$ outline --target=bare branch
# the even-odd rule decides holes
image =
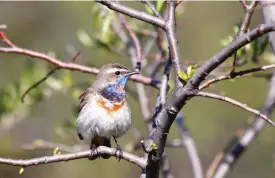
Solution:
[[[243,34],[247,33],[251,19],[253,13],[259,1],[255,0],[253,0],[249,6],[246,3],[246,1],[242,0],[239,2],[241,3],[243,8],[244,8],[245,13],[243,19],[241,23],[240,29],[237,34],[235,38],[239,38],[238,37],[243,35]],[[234,72],[235,72],[235,68],[237,60],[237,50],[234,54],[233,67],[231,73]]]
[[[36,166],[42,164],[46,164],[65,161],[66,162],[72,160],[73,160],[91,157],[96,157],[103,154],[107,154],[115,157],[120,156],[121,158],[122,159],[139,166],[139,167],[144,168],[146,167],[146,160],[142,158],[126,152],[123,152],[123,154],[117,155],[117,153],[116,149],[103,146],[99,146],[95,151],[90,150],[72,153],[55,155],[29,159],[24,160],[5,158],[0,158],[0,164],[4,164],[8,165],[19,166],[23,167]]]
[[[121,15],[121,17],[122,23],[129,33],[129,34],[131,37],[135,47],[136,51],[136,57],[137,55],[136,60],[137,58],[136,63],[135,70],[139,72],[141,70],[141,66],[142,54],[140,43],[137,37],[127,22],[124,16]]]
[[[176,1],[168,1],[168,16],[166,28],[167,38],[169,45],[169,52],[171,59],[173,63],[174,72],[174,76],[176,84],[176,88],[178,88],[183,85],[182,84],[179,80],[178,77],[179,72],[181,71],[180,66],[180,62],[179,64],[180,59],[179,55],[178,42],[176,38],[176,22],[175,15]]]
[[[228,97],[223,96],[211,93],[205,92],[199,92],[194,96],[198,96],[211,98],[216,99],[227,102],[234,105],[239,107],[258,116],[262,119],[264,120],[273,126],[275,126],[275,123],[266,116],[259,111],[255,109],[249,107],[245,104],[239,102],[235,100]]]
[[[168,158],[167,153],[164,153],[160,164],[161,164],[161,168],[163,177],[166,178],[174,178],[174,177],[171,170],[170,164]]]
[[[163,19],[159,13],[156,9],[154,5],[151,1],[147,0],[143,0],[145,1],[141,1],[143,2],[151,9],[154,14],[154,15],[163,20]]]
[[[226,75],[220,76],[217,77],[209,80],[205,82],[201,85],[199,86],[199,90],[200,90],[204,89],[208,87],[214,83],[216,83],[223,80],[232,79],[240,77],[247,74],[254,73],[252,72],[264,71],[268,69],[271,69],[275,68],[275,64],[270,64],[272,65],[269,65],[253,68],[237,72],[234,72]]]
[[[95,1],[102,4],[108,7],[108,8],[118,12],[124,14],[133,18],[135,18],[148,23],[159,27],[163,29],[164,29],[165,25],[165,21],[157,17],[155,17],[144,12],[136,10],[118,3],[119,2],[109,1]]]
[[[60,69],[61,69],[60,67],[56,67],[52,69],[48,72],[47,72],[45,76],[33,84],[22,94],[21,98],[21,102],[24,103],[24,99],[27,94],[33,89],[34,89],[39,86],[39,85],[45,81],[55,72]],[[79,57],[80,52],[78,52],[72,59],[71,61],[74,62],[76,59],[78,55]]]
[[[215,158],[210,165],[206,173],[206,177],[209,178],[215,177],[218,175],[223,178],[230,170],[237,161],[240,156],[242,155],[253,140],[255,140],[260,133],[263,129],[266,122],[258,117],[256,117],[252,123],[245,129],[238,130],[234,137],[232,137],[226,146],[221,152],[217,154]],[[275,101],[275,75],[274,73],[271,79],[268,94],[263,108],[261,109],[262,113],[269,117],[274,109]],[[230,161],[227,159],[230,158]]]
[[[74,71],[79,71],[85,73],[93,74],[97,74],[99,71],[99,69],[86,66],[70,62],[64,62],[51,57],[43,53],[38,52],[22,48],[16,46],[5,36],[3,32],[0,32],[0,38],[8,44],[12,46],[8,47],[0,47],[0,52],[9,53],[19,54],[24,55],[35,58],[38,58],[54,65],[62,69],[66,69]],[[130,79],[136,82],[142,83],[143,84],[152,86],[156,88],[158,88],[160,83],[159,81],[146,77],[139,75],[135,75],[130,77]]]
[[[200,157],[199,157],[195,142],[190,133],[188,129],[185,125],[185,119],[182,113],[179,113],[176,119],[176,122],[179,129],[181,133],[181,141],[183,145],[187,152],[189,159],[191,163],[193,173],[193,177],[196,178],[203,178],[203,169],[201,163]]]

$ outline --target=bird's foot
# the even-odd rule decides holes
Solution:
[[[119,163],[120,161],[123,156],[123,152],[120,146],[118,145],[117,144],[116,152],[116,156],[118,160]]]
[[[92,145],[90,149],[91,149],[91,153],[88,158],[90,160],[94,160],[98,158],[98,153],[95,145]]]

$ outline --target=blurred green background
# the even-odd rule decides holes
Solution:
[[[81,52],[81,56],[77,59],[76,63],[98,66],[112,62],[122,63],[131,68],[131,64],[127,58],[86,47],[79,42],[76,33],[78,29],[83,29],[92,35],[94,31],[92,23],[92,6],[95,2],[0,2],[0,24],[5,24],[9,27],[3,31],[18,46],[43,52],[55,52],[60,59],[69,61],[71,57],[66,51],[66,46],[72,44]],[[219,44],[221,39],[232,33],[232,27],[242,19],[243,10],[238,2],[189,2],[184,4],[184,13],[177,18],[177,33],[182,60],[205,60],[216,54],[223,47]],[[7,132],[0,133],[0,157],[21,158],[30,158],[53,154],[51,149],[23,150],[21,146],[38,138],[71,145],[74,141],[61,139],[57,133],[57,128],[66,120],[75,120],[72,107],[79,102],[72,98],[70,92],[64,91],[57,91],[48,98],[37,103],[23,121],[17,124]],[[189,128],[196,142],[203,165],[205,170],[216,154],[220,151],[239,128],[246,126],[247,120],[254,118],[250,113],[222,102],[199,98],[194,98],[183,108]],[[23,175],[18,175],[19,167],[0,165],[0,178],[15,177],[31,178],[38,177],[54,177],[63,178],[68,177],[72,178],[81,177],[139,177],[141,171],[138,167],[123,161],[119,163],[113,157],[110,161],[98,160],[91,162],[85,159],[26,168]],[[268,125],[256,140],[251,144],[246,152],[228,175],[228,177],[251,178],[263,177],[268,178],[274,177],[274,150],[275,142],[274,138],[275,130]],[[231,82],[227,81],[216,85],[211,91],[227,93],[226,95],[248,104],[254,108],[262,108],[268,88],[268,81],[260,78],[244,77]],[[0,53],[0,88],[4,88],[11,82],[18,81],[22,75],[29,61],[33,61],[39,68],[47,64],[43,61],[24,56]],[[175,149],[167,149],[173,173],[177,177],[192,177],[192,171],[185,151],[182,147]],[[138,104],[132,97],[128,97],[132,111],[133,126],[145,131],[145,127]],[[73,84],[87,83],[83,89],[93,82],[94,76],[73,71]],[[260,10],[255,10],[251,26],[255,27],[258,23],[263,23],[262,15]],[[122,146],[132,140],[133,136],[129,133],[118,140]],[[168,139],[180,137],[178,129],[173,125]],[[135,87],[132,81],[128,83],[131,88]],[[46,72],[42,72],[40,76],[34,76],[40,78]],[[142,151],[134,153],[142,156]],[[20,103],[19,107],[24,108],[24,104]]]

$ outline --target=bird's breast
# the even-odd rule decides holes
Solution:
[[[107,101],[102,98],[98,98],[100,99],[97,99],[96,104],[100,107],[106,111],[111,114],[111,113],[119,111],[125,104],[125,101],[119,102],[121,103],[117,103],[109,102]]]

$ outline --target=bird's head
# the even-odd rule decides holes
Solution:
[[[93,84],[93,88],[97,90],[102,96],[109,100],[114,101],[120,101],[125,99],[125,89],[124,91],[128,78],[133,75],[138,74],[138,72],[135,72],[131,71],[124,66],[120,64],[114,63],[116,64],[108,64],[103,66],[100,70],[96,78],[96,80]]]

